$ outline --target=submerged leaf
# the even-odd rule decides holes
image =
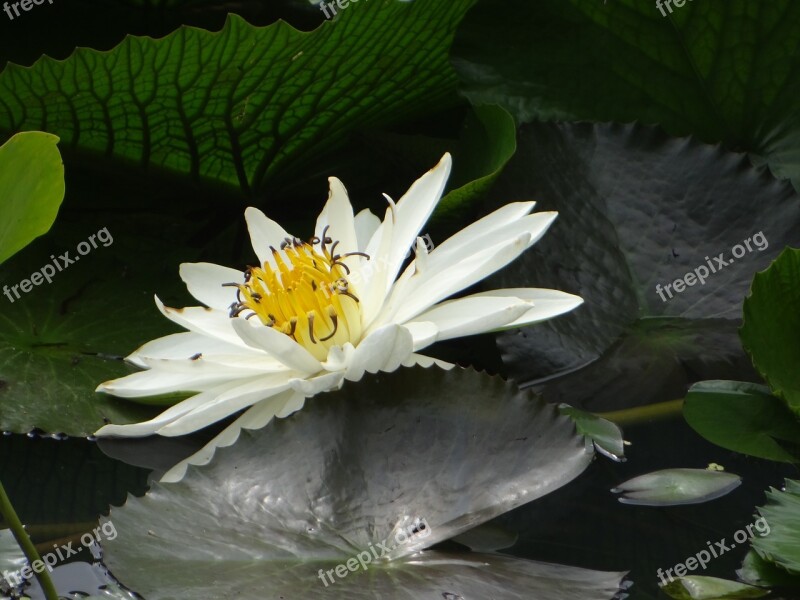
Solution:
[[[618,500],[625,504],[652,506],[669,506],[704,503],[722,497],[740,485],[742,479],[737,475],[730,473],[700,469],[678,468],[657,471],[633,478],[610,490],[615,493],[624,493]]]
[[[144,498],[130,498],[124,507],[110,512],[119,536],[106,544],[106,562],[120,580],[151,600],[222,595],[261,600],[267,588],[271,597],[394,598],[491,597],[501,591],[504,598],[600,599],[613,597],[621,575],[545,565],[507,557],[418,552],[556,489],[575,478],[592,459],[570,419],[559,415],[557,409],[502,381],[473,371],[415,368],[347,383],[342,391],[315,397],[304,410],[255,432],[244,431],[236,445],[221,449],[206,468],[191,467],[180,483],[156,483]],[[325,584],[318,575],[362,554],[366,558],[372,548],[377,549],[367,569],[357,567]],[[180,560],[182,569],[174,570],[174,560]],[[407,531],[407,543],[397,537]],[[388,552],[378,546],[386,541]]]

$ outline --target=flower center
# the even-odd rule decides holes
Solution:
[[[257,316],[262,323],[291,337],[306,348],[319,360],[325,360],[330,347],[348,342],[357,343],[362,333],[359,300],[351,291],[347,277],[351,270],[341,261],[348,256],[359,255],[369,259],[368,255],[358,252],[335,254],[338,243],[327,237],[327,226],[320,238],[313,238],[310,243],[288,238],[282,243],[280,251],[270,246],[276,267],[265,261],[262,267],[247,267],[244,283],[224,284],[238,288],[237,301],[230,306],[230,317],[235,317],[246,311],[250,311],[246,318]]]

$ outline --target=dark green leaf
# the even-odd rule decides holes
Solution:
[[[722,142],[732,149],[743,150],[765,158],[775,173],[800,185],[800,10],[800,5],[792,0],[751,1],[747,0],[687,1],[683,7],[657,8],[656,2],[575,0],[510,0],[501,7],[488,0],[478,4],[461,26],[454,50],[454,62],[471,101],[504,105],[520,120],[578,120],[659,123],[672,135],[694,134],[706,142]]]

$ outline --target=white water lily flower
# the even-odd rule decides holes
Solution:
[[[167,473],[165,480],[180,480],[188,464],[206,464],[217,447],[233,444],[242,429],[262,428],[274,417],[285,417],[301,408],[309,396],[340,388],[345,380],[358,381],[366,372],[393,371],[402,366],[454,366],[417,353],[434,342],[539,322],[571,310],[583,302],[579,297],[554,290],[529,288],[495,290],[451,300],[445,299],[480,281],[512,261],[543,235],[557,215],[553,212],[531,213],[534,202],[509,203],[449,238],[430,252],[418,236],[440,199],[452,165],[447,153],[436,167],[417,180],[396,204],[391,200],[382,222],[367,209],[354,216],[345,188],[339,180],[331,177],[329,198],[316,223],[315,236],[309,243],[299,241],[257,209],[247,208],[245,216],[259,266],[240,271],[208,263],[182,264],[179,272],[190,293],[206,307],[168,308],[156,297],[157,306],[166,317],[189,331],[150,341],[127,358],[130,362],[146,370],[101,384],[97,390],[128,399],[188,391],[197,393],[144,423],[103,426],[95,435],[136,437],[151,435],[176,436],[196,431],[242,410],[247,410],[204,448]],[[400,273],[411,248],[417,255]]]

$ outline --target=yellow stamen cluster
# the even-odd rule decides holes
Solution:
[[[320,238],[314,238],[310,244],[297,239],[286,239],[279,250],[271,246],[274,264],[266,262],[260,267],[249,267],[245,273],[245,282],[226,284],[238,288],[237,301],[230,306],[230,317],[236,317],[247,310],[246,318],[257,316],[262,323],[292,337],[320,360],[325,360],[329,347],[347,342],[357,343],[361,335],[361,319],[358,299],[351,291],[347,276],[351,272],[342,260],[354,254],[369,257],[362,253],[335,254],[337,243],[326,237],[327,227]],[[319,243],[320,251],[313,247]]]

